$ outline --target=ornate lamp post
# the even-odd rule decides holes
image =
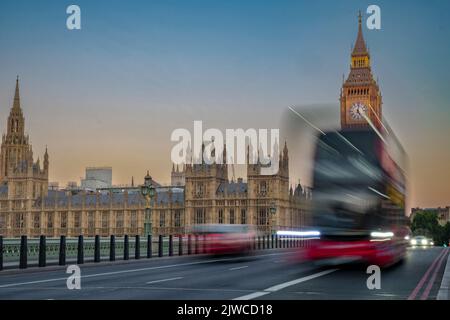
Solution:
[[[274,201],[272,201],[271,204],[270,208],[271,220],[271,229],[272,234],[275,234],[276,232],[275,226],[276,222],[276,205]]]
[[[144,226],[144,234],[147,236],[152,234],[152,222],[151,207],[155,193],[155,189],[152,183],[152,179],[147,172],[147,177],[146,175],[145,179],[144,185],[141,186],[141,194],[145,197],[146,201],[145,215]]]

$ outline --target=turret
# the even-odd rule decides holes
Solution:
[[[12,135],[23,138],[24,136],[24,119],[23,114],[21,108],[20,100],[19,83],[19,79],[17,76],[14,98],[12,107],[8,118],[7,129],[7,137]]]
[[[49,157],[47,148],[46,146],[44,157],[44,168],[43,168],[45,173],[48,173],[49,167]]]
[[[289,163],[289,158],[288,154],[287,141],[285,141],[285,144],[283,150],[283,165],[286,169],[288,167]]]

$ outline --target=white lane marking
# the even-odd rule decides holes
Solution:
[[[256,292],[246,295],[233,299],[234,300],[250,300],[266,295],[270,293],[271,292],[267,292],[259,291],[260,292]]]
[[[438,290],[437,300],[448,300],[450,297],[449,298],[450,282],[450,256],[449,254],[447,261],[444,273],[442,279],[439,291]]]
[[[273,260],[274,263],[280,263],[284,262],[284,260]]]
[[[183,279],[183,277],[174,277],[176,278],[172,278],[157,280],[147,282],[147,284],[150,284],[163,282],[172,281],[176,280]]]
[[[250,294],[233,299],[234,300],[249,300],[275,292],[294,285],[314,279],[331,273],[336,271],[339,269],[329,269],[331,270],[327,270],[320,272],[304,277],[283,283],[270,287],[262,291],[255,292],[252,294]]]
[[[323,276],[329,274],[338,270],[339,269],[330,269],[304,277],[287,282],[276,285],[271,287],[264,290],[265,291],[273,292],[281,290],[287,287],[295,285],[304,282]]]
[[[58,281],[67,280],[67,277],[63,278],[58,278],[43,280],[33,281],[20,283],[16,283],[4,285],[0,285],[0,288],[4,288],[17,286],[31,284],[43,283],[50,282]]]
[[[375,294],[373,295],[384,297],[395,297],[399,296],[397,294],[383,293],[378,293],[380,294]]]
[[[246,268],[248,268],[248,266],[243,266],[239,267],[236,267],[228,269],[231,271],[238,270]]]
[[[226,261],[240,260],[243,258],[233,258],[219,259],[204,261],[193,262],[177,264],[151,267],[125,270],[109,272],[95,274],[85,275],[82,276],[83,279],[87,278],[104,276],[122,274],[145,271],[161,269],[178,267],[195,265],[211,263]],[[67,277],[62,278],[56,278],[41,280],[18,283],[14,283],[10,284],[0,285],[0,288],[5,288],[26,285],[34,284],[51,282],[60,281],[66,281]],[[254,257],[259,257],[289,254],[285,252],[283,253],[276,253],[261,255],[257,255]]]

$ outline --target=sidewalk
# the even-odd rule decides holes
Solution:
[[[449,254],[447,261],[440,288],[437,296],[437,300],[450,300],[450,256]]]

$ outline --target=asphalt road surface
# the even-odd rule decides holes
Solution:
[[[436,248],[409,248],[406,262],[390,268],[381,270],[381,289],[368,290],[367,283],[368,275],[365,266],[341,266],[333,268],[320,268],[308,263],[297,262],[298,252],[293,249],[280,249],[259,251],[252,256],[242,257],[214,257],[196,256],[170,257],[135,260],[125,262],[86,264],[81,266],[81,290],[69,290],[66,283],[69,276],[66,272],[66,267],[57,267],[35,268],[24,270],[4,270],[0,272],[0,299],[178,299],[249,299],[379,299],[436,299],[447,262],[450,249]]]

